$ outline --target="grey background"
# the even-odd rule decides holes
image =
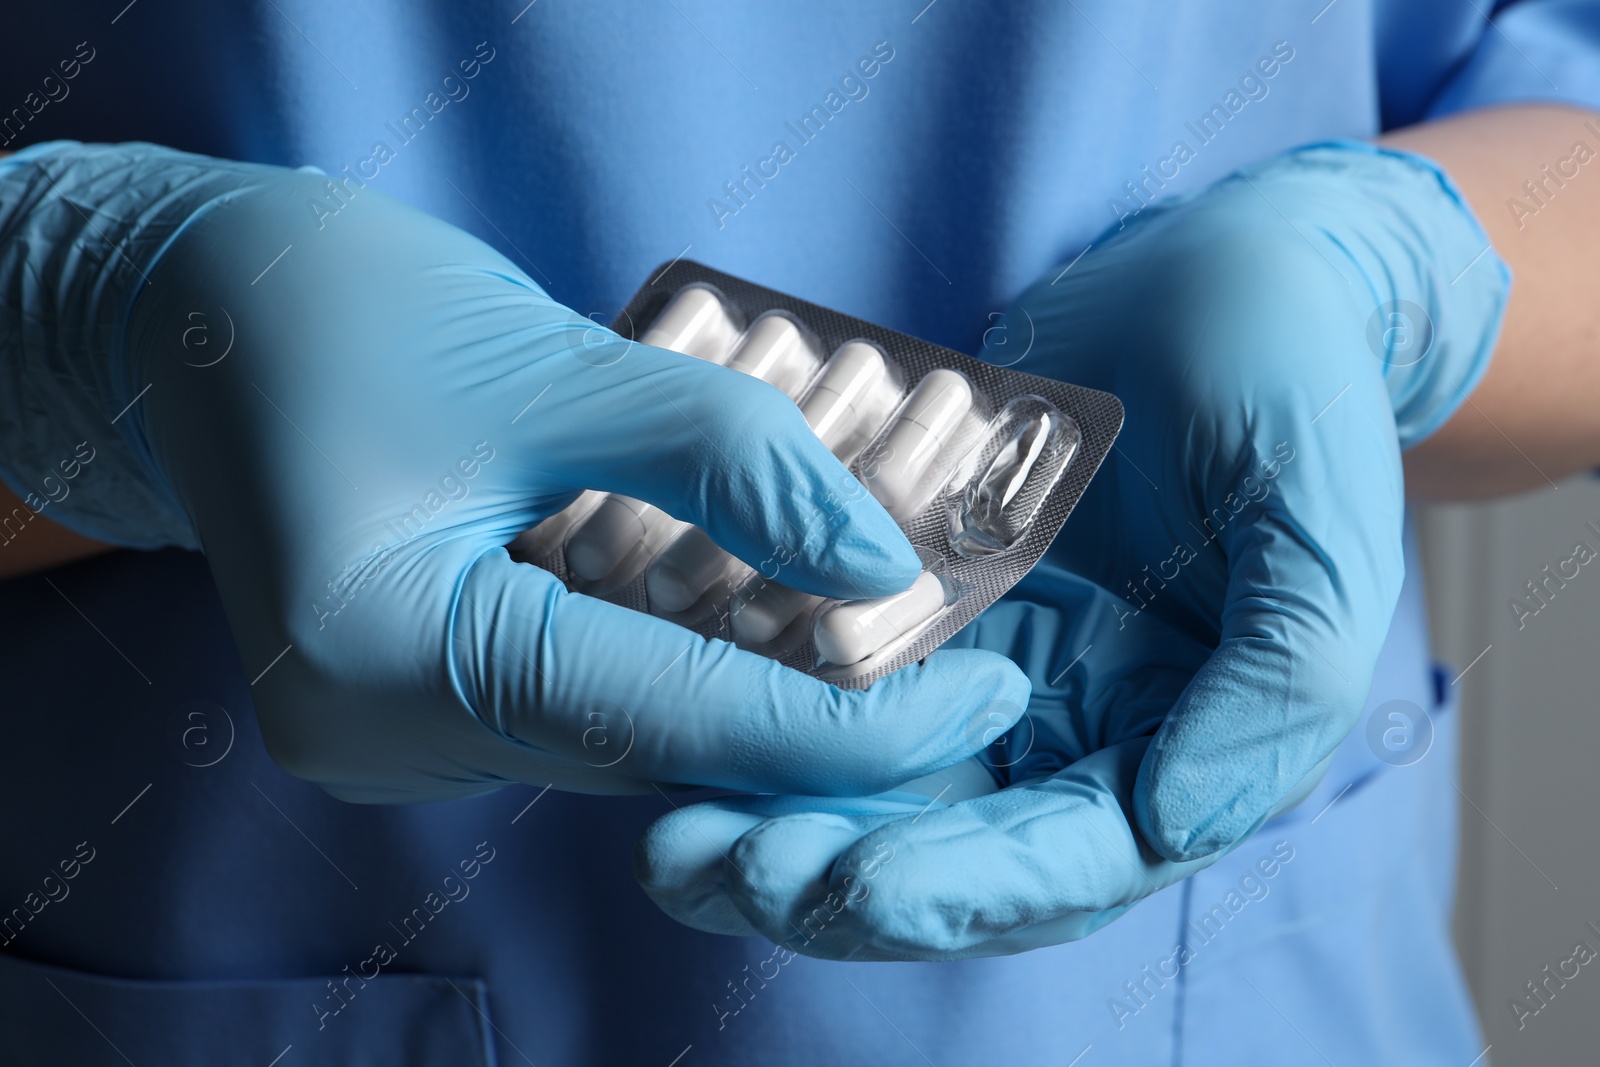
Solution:
[[[1570,957],[1579,940],[1600,953],[1600,936],[1585,924],[1600,926],[1600,856],[1594,831],[1600,807],[1600,722],[1595,695],[1600,692],[1600,558],[1587,565],[1519,629],[1510,598],[1527,595],[1526,583],[1569,556],[1580,539],[1600,550],[1600,537],[1584,523],[1600,524],[1600,482],[1586,477],[1490,504],[1437,506],[1417,510],[1435,648],[1459,672],[1483,653],[1460,680],[1463,730],[1460,776],[1461,856],[1455,935],[1491,1051],[1486,1061],[1500,1066],[1600,1063],[1600,958],[1588,964],[1520,1028],[1509,999],[1527,995],[1525,983]]]

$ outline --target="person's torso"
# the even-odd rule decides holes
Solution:
[[[393,1049],[401,1062],[744,1064],[1074,1062],[1311,1062],[1295,1028],[1337,1054],[1388,1046],[1465,1062],[1477,1051],[1445,928],[1454,815],[1440,797],[1452,754],[1452,716],[1440,715],[1435,751],[1414,767],[1386,767],[1357,734],[1314,797],[1214,869],[1152,898],[1088,941],[1011,958],[936,965],[844,965],[775,957],[772,945],[691,932],[656,912],[631,880],[630,845],[666,800],[576,797],[517,787],[477,800],[415,808],[350,808],[279,772],[263,752],[242,671],[198,557],[123,554],[0,587],[0,654],[11,724],[0,788],[11,821],[0,883],[0,1016],[53,1029],[83,1064],[180,1040],[195,1062],[218,1062],[208,1049],[259,1048],[259,1063],[354,1062]],[[23,51],[42,71],[87,41],[94,56],[8,147],[52,136],[158,140],[196,151],[319,168],[420,205],[485,238],[566,303],[605,321],[658,265],[681,255],[944,344],[975,351],[1000,310],[1028,282],[1071,261],[1098,232],[1157,196],[1199,188],[1238,165],[1314,139],[1374,134],[1381,123],[1414,118],[1476,32],[1465,8],[1404,39],[1394,7],[1353,0],[1329,7],[1252,2],[1141,10],[1111,3],[743,6],[697,3],[317,4],[283,1],[232,8],[132,6],[115,19],[77,4],[41,17]],[[1397,699],[1439,711],[1415,578],[1397,616],[1370,706]],[[1432,998],[1406,1021],[1360,1010],[1385,995],[1331,950],[1357,940]],[[1235,910],[1239,880],[1281,843],[1273,878]],[[477,859],[469,895],[448,900],[442,878]],[[337,196],[306,208],[337,227]],[[1213,936],[1185,932],[1221,905]],[[28,91],[26,64],[4,80]],[[1177,943],[1205,946],[1174,965]],[[1384,904],[1375,886],[1405,887]]]

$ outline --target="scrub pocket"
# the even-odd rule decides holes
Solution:
[[[493,1064],[486,986],[480,979],[406,974],[381,975],[360,985],[358,979],[348,980],[354,994],[340,1013],[319,1018],[318,1008],[336,1007],[325,976],[276,980],[162,981],[118,979],[28,962],[0,954],[0,1061],[9,1067],[128,1067],[233,1067],[432,1067]]]

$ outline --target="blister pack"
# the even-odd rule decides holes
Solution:
[[[512,542],[511,555],[557,574],[570,589],[668,619],[707,637],[723,639],[843,687],[857,688],[928,655],[1024,576],[1049,546],[1111,447],[1124,419],[1121,403],[1111,394],[1002,368],[682,259],[665,267],[638,291],[611,328],[624,338],[705,359],[760,378],[795,400],[810,427],[850,471],[835,495],[818,503],[817,522],[804,536],[825,536],[827,518],[869,494],[897,521],[925,565],[912,587],[894,596],[857,601],[826,599],[783,586],[782,566],[797,546],[776,546],[772,557],[751,566],[718,548],[703,531],[635,498],[590,491]]]

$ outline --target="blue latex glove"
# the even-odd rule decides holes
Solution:
[[[1003,790],[953,803],[892,795],[861,802],[717,801],[662,819],[640,844],[639,879],[668,913],[707,930],[764,934],[798,951],[837,958],[934,959],[1010,952],[1082,937],[1139,899],[1210,862],[1309,791],[1362,710],[1403,578],[1401,450],[1443,424],[1488,365],[1510,278],[1446,176],[1420,157],[1342,143],[1291,153],[1140,216],[1102,239],[1065,273],[1030,288],[1007,317],[1013,338],[1032,324],[1032,347],[1020,368],[1115,392],[1128,415],[1115,452],[1038,569],[964,633],[966,643],[1011,654],[1035,683],[1028,716],[991,759]],[[822,905],[829,920],[814,938],[802,920]],[[694,827],[727,855],[725,860],[685,832]]]
[[[983,755],[895,791],[868,798],[758,797],[725,798],[682,807],[651,825],[636,852],[636,876],[651,898],[678,921],[715,933],[764,936],[802,954],[845,960],[933,960],[1005,954],[1081,938],[1123,914],[1129,904],[1214,861],[1170,862],[1150,851],[1134,828],[1131,798],[1139,767],[1161,718],[1205,659],[1208,650],[1149,616],[1119,622],[1120,601],[1093,584],[1045,565],[953,640],[1004,651],[1028,667],[1034,689],[1027,717]],[[1065,671],[1062,650],[1094,649]]]
[[[270,751],[283,767],[351,801],[409,801],[471,795],[514,780],[590,792],[645,792],[653,781],[820,794],[875,792],[981,750],[993,717],[1015,721],[1028,697],[1024,679],[999,655],[959,650],[851,693],[642,614],[566,592],[549,573],[511,561],[503,545],[589,488],[625,492],[705,527],[720,544],[749,563],[784,562],[784,581],[824,595],[882,595],[909,586],[921,565],[887,514],[864,493],[829,512],[853,479],[811,433],[794,405],[770,385],[687,356],[626,342],[556,303],[514,264],[471,236],[366,188],[336,187],[318,173],[232,163],[150,147],[52,144],[0,163],[1,475],[50,519],[121,545],[203,547],[229,618]],[[94,450],[59,499],[33,495],[82,440]]]

